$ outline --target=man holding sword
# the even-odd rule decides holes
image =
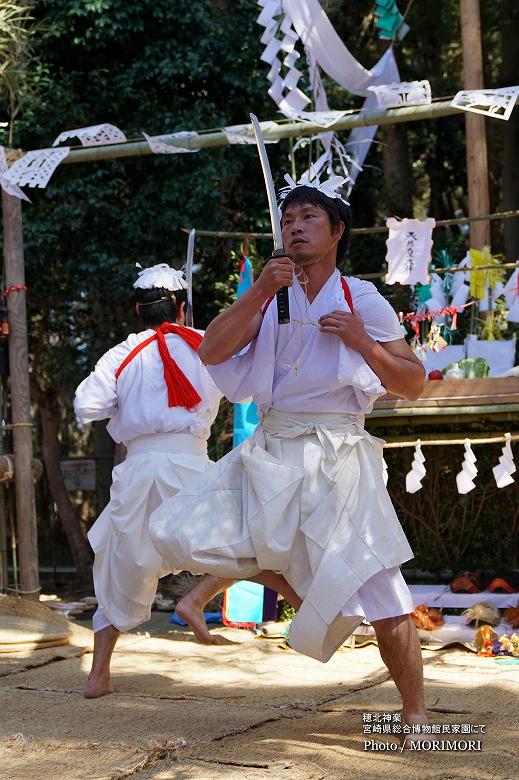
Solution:
[[[409,616],[414,604],[398,567],[413,556],[384,485],[381,442],[364,431],[364,414],[370,410],[376,397],[388,391],[413,399],[421,393],[425,372],[403,338],[396,313],[371,283],[342,276],[335,265],[346,257],[351,223],[350,209],[336,190],[346,181],[336,176],[321,184],[318,179],[295,182],[287,175],[288,186],[281,192],[281,237],[286,254],[271,258],[252,287],[209,325],[198,353],[218,386],[231,402],[252,396],[260,410],[260,423],[253,436],[153,512],[149,528],[156,547],[173,568],[229,578],[251,578],[263,569],[280,573],[302,600],[288,638],[293,649],[325,662],[365,618],[373,624],[382,656],[402,696],[404,720],[410,724],[426,723],[421,655],[416,629]],[[278,321],[278,303],[271,298],[287,287],[290,321]],[[190,517],[189,530],[182,531],[184,517]],[[271,210],[275,234],[277,211]]]

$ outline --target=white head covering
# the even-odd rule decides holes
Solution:
[[[164,262],[148,268],[144,269],[139,272],[137,280],[134,282],[133,287],[142,289],[163,288],[173,292],[182,289],[189,289],[183,272],[172,268]]]
[[[303,186],[317,189],[329,198],[338,199],[349,205],[348,201],[338,191],[342,186],[348,182],[347,178],[335,175],[331,175],[326,181],[320,182],[319,177],[311,167],[309,173],[302,176],[297,182],[287,173],[284,178],[288,185],[279,190],[279,204],[281,205],[288,194],[297,187]]]

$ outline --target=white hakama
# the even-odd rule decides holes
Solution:
[[[258,336],[241,354],[208,369],[219,387],[232,402],[251,396],[259,404],[262,421],[253,435],[153,513],[149,531],[156,548],[173,569],[233,578],[248,578],[263,570],[280,571],[304,602],[291,624],[289,640],[294,649],[325,662],[365,617],[371,620],[409,613],[414,606],[398,567],[413,556],[383,482],[382,443],[363,430],[364,414],[385,391],[378,378],[357,351],[346,347],[338,337],[318,331],[318,318],[335,309],[348,310],[338,270],[329,279],[311,304],[296,281],[289,291],[292,323],[278,326],[275,303],[267,310]],[[403,338],[396,313],[370,283],[349,279],[355,311],[363,318],[366,331],[380,342]]]
[[[398,570],[388,572],[413,557],[384,485],[380,442],[366,433],[355,416],[292,415],[270,412],[252,436],[152,514],[150,525],[151,540],[171,568],[235,579],[252,577],[262,570],[280,571],[304,602],[291,624],[289,640],[294,649],[325,662],[366,616],[372,620],[411,612],[413,607],[409,592]],[[388,581],[371,596],[365,582],[383,572]],[[390,603],[379,594],[387,586]]]
[[[103,614],[107,622],[121,631],[127,631],[143,622],[149,620],[159,578],[171,573],[172,569],[161,557],[151,541],[149,531],[149,516],[160,504],[173,496],[212,464],[207,455],[206,442],[191,435],[170,433],[144,436],[129,442],[127,459],[114,469],[109,502],[87,535],[95,556],[93,571],[95,590],[99,612]]]
[[[125,358],[154,332],[149,330],[131,336],[103,356],[92,373],[78,386],[74,404],[76,413],[84,422],[111,417],[107,429],[115,440],[127,444],[127,458],[114,469],[109,502],[90,530],[88,537],[95,554],[93,571],[98,610],[94,616],[94,631],[111,624],[121,631],[126,631],[149,619],[159,578],[173,571],[152,544],[149,533],[149,518],[152,512],[212,464],[207,455],[207,439],[221,399],[221,394],[195,352],[177,335],[167,334],[168,349],[203,399],[193,412],[181,407],[169,407],[163,365],[155,341],[139,351],[116,380],[117,370]]]

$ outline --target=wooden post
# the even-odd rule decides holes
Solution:
[[[485,117],[471,112],[466,112],[465,120],[466,130],[466,148],[469,212],[469,216],[488,214],[490,210],[489,205],[488,167]],[[464,89],[471,90],[484,88],[479,0],[460,0],[460,8],[463,60]],[[470,229],[470,244],[472,248],[480,249],[485,245],[490,245],[490,222],[472,222]]]
[[[14,290],[7,296],[8,320],[10,328],[9,343],[11,404],[12,414],[15,475],[16,518],[21,595],[38,600],[39,596],[38,546],[34,486],[32,468],[33,457],[32,428],[30,421],[30,406],[26,295],[23,289]],[[2,192],[5,283],[7,289],[25,284],[21,200]]]

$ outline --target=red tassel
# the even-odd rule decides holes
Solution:
[[[202,339],[201,335],[190,329],[168,323],[164,323],[157,332],[157,340],[159,352],[164,366],[164,377],[168,391],[168,407],[182,406],[190,411],[202,401],[201,397],[170,354],[166,343],[165,334],[174,333],[182,338],[193,350],[197,351]]]

